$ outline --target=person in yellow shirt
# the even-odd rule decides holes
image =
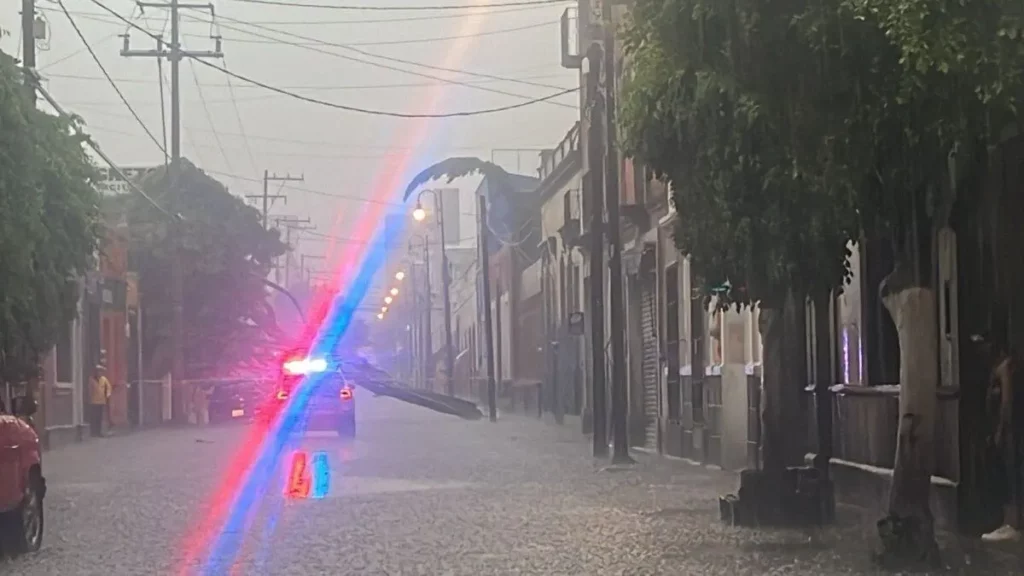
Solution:
[[[105,366],[97,365],[93,375],[90,379],[90,392],[89,419],[91,431],[94,437],[99,437],[103,436],[103,422],[107,409],[108,402],[112,392],[112,387],[106,376]]]

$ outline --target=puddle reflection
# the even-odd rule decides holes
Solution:
[[[291,499],[321,499],[329,495],[331,483],[331,464],[328,452],[320,451],[312,453],[303,450],[299,450],[293,453],[288,470],[285,491],[285,496]]]

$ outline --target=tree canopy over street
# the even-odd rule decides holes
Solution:
[[[676,242],[690,258],[706,293],[726,281],[749,288],[746,292],[732,291],[731,302],[776,304],[788,288],[803,294],[840,287],[847,274],[846,245],[864,235],[892,242],[897,266],[883,284],[882,295],[901,335],[901,447],[913,434],[916,448],[899,452],[885,533],[897,535],[886,543],[909,544],[911,556],[934,556],[935,543],[928,501],[935,399],[936,375],[935,317],[926,311],[935,304],[931,244],[935,230],[946,225],[954,200],[979,179],[986,165],[986,153],[1005,126],[1016,118],[1024,59],[1020,5],[1009,1],[859,0],[760,2],[752,0],[638,0],[624,34],[633,74],[626,84],[621,118],[624,146],[671,183],[678,212]]]
[[[66,120],[36,109],[30,99],[20,71],[10,56],[0,53],[0,252],[3,256],[0,260],[0,381],[17,382],[36,377],[41,357],[51,349],[60,333],[74,316],[77,297],[77,277],[88,269],[98,244],[97,194],[92,184],[98,175],[93,163],[83,148],[83,140],[73,129],[75,120]]]
[[[139,196],[117,199],[114,203],[126,208],[134,254],[139,267],[147,317],[144,350],[149,351],[148,370],[155,375],[166,373],[172,360],[169,343],[172,312],[171,281],[172,260],[180,249],[184,272],[186,364],[192,377],[244,366],[259,358],[276,358],[283,334],[277,324],[265,280],[273,265],[273,259],[287,250],[276,229],[264,230],[257,210],[246,205],[223,186],[190,163],[183,161],[179,195],[170,193],[165,170],[158,170],[142,182],[142,186],[153,199],[168,212],[181,215],[181,221],[175,221]],[[175,226],[180,227],[181,234],[174,234]]]

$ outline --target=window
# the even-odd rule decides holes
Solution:
[[[680,370],[680,299],[678,265],[674,263],[665,268],[665,303],[666,309],[665,332],[665,360],[668,373],[667,384],[668,415],[669,419],[679,419],[682,413],[682,402]]]

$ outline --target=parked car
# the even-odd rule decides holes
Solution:
[[[0,403],[0,548],[8,556],[37,551],[41,547],[44,528],[44,512],[43,503],[46,493],[46,484],[41,465],[41,448],[38,435],[30,422],[37,408],[33,398],[21,398],[14,401],[10,412]]]
[[[262,382],[254,379],[240,379],[229,381],[221,381],[211,386],[208,398],[208,407],[210,422],[215,423],[235,421],[251,421],[255,414],[258,406],[266,397],[268,386]]]

